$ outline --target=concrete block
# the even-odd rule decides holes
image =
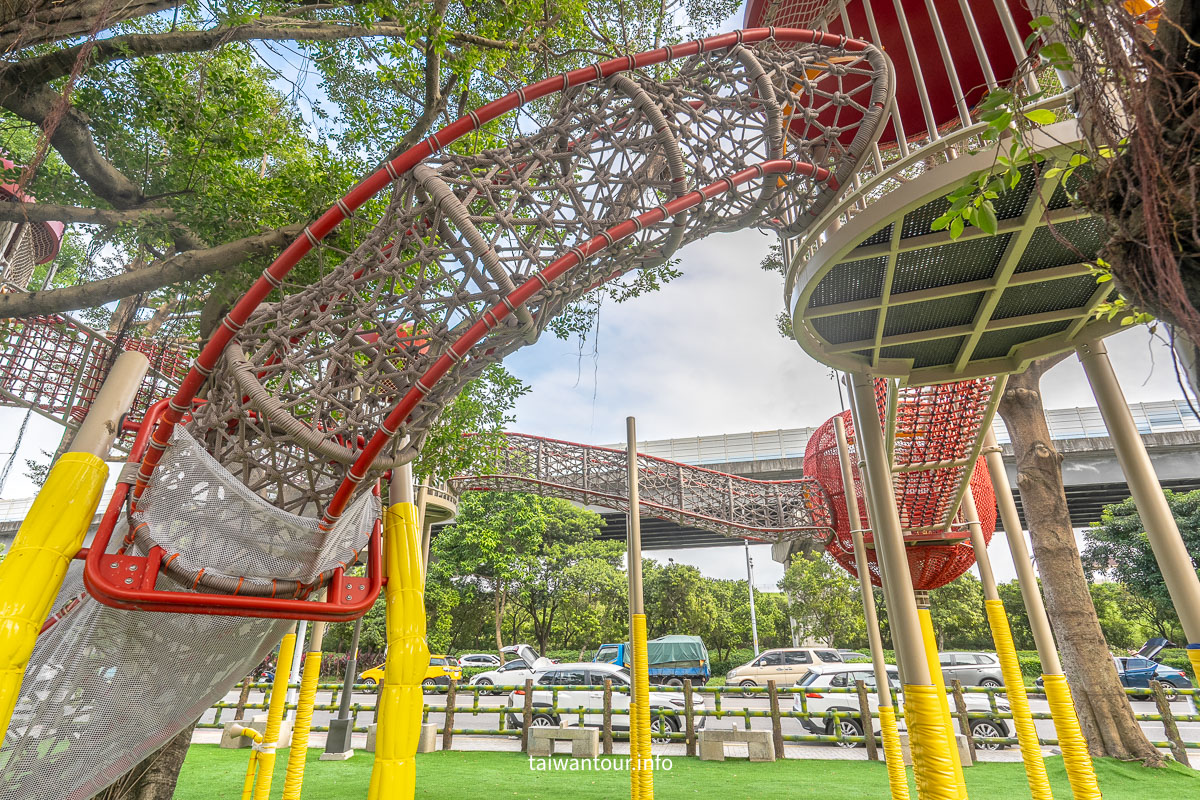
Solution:
[[[577,758],[596,759],[599,755],[599,730],[595,728],[532,728],[530,732],[528,755],[535,757],[548,757],[554,755],[556,741],[571,742],[571,756]]]
[[[353,756],[353,748],[351,742],[353,727],[353,720],[349,718],[345,719],[334,718],[330,720],[325,749],[319,759],[328,761],[337,760],[346,760]]]
[[[701,737],[699,744],[699,757],[701,761],[725,761],[725,756],[724,749],[725,741],[718,739]]]
[[[370,724],[367,728],[367,734],[366,743],[364,749],[368,752],[374,753],[376,746],[376,736],[377,724]]]
[[[437,726],[433,723],[421,724],[417,750],[418,753],[427,753],[437,751]]]
[[[746,744],[750,761],[769,761],[773,763],[776,759],[771,731],[739,729],[735,726],[729,729],[712,729],[700,731],[699,738],[701,760],[725,761],[725,747],[731,744],[735,745]]]

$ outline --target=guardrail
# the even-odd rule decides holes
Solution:
[[[869,710],[869,691],[860,681],[857,687],[820,687],[821,695],[848,694],[847,704],[856,710],[809,711],[808,687],[770,685],[752,694],[770,699],[770,709],[724,708],[727,695],[746,696],[741,686],[691,687],[688,681],[682,689],[656,685],[654,692],[678,695],[685,701],[682,708],[653,708],[651,717],[670,727],[654,734],[655,741],[684,741],[688,755],[695,755],[698,731],[710,720],[742,720],[747,731],[753,718],[770,719],[777,755],[782,755],[783,743],[831,743],[845,745],[867,744],[869,758],[877,758],[875,726],[862,726],[864,717],[878,719],[878,713]],[[530,683],[482,687],[452,683],[448,686],[423,686],[425,696],[446,696],[445,705],[425,703],[422,720],[428,723],[431,714],[444,714],[443,724],[436,731],[443,736],[443,749],[450,749],[453,735],[522,738],[536,716],[549,716],[558,721],[584,725],[586,716],[600,717],[604,753],[610,755],[613,741],[628,741],[628,732],[614,729],[614,718],[628,717],[628,709],[613,708],[613,694],[628,694],[628,687],[606,685],[536,686]],[[1166,689],[1160,687],[1124,690],[1131,698],[1158,702],[1159,714],[1134,713],[1139,722],[1163,722],[1165,740],[1152,742],[1156,747],[1169,748],[1179,757],[1189,749],[1200,749],[1200,742],[1183,741],[1175,725],[1179,722],[1200,722],[1196,689]],[[1003,688],[959,686],[956,681],[947,691],[954,720],[973,747],[981,745],[1015,746],[1016,737],[977,737],[971,732],[972,720],[1004,720],[1011,731],[1012,713],[999,707],[1005,692]],[[266,710],[272,684],[253,683],[243,697],[251,690],[263,691],[263,701],[220,702],[211,707],[217,711],[212,721],[198,723],[197,728],[223,728],[222,714],[230,710]],[[522,691],[528,699],[530,690],[551,695],[551,705],[482,705],[481,697]],[[565,691],[600,692],[604,703],[596,707],[559,705],[559,695]],[[830,734],[783,734],[781,725],[784,719],[821,721]],[[318,685],[318,692],[331,692],[330,702],[316,704],[313,709],[337,714],[342,684],[327,683]],[[453,727],[461,715],[497,717],[496,727]],[[367,726],[358,722],[360,713],[376,711],[373,703],[351,703],[349,707],[354,732],[367,732]],[[965,697],[969,694],[985,694],[988,698],[988,711],[967,709]],[[1170,710],[1169,699],[1189,698],[1190,714],[1175,714]],[[688,700],[692,694],[712,697],[711,707],[694,708]],[[847,719],[855,721],[864,735],[847,735],[838,723]],[[353,693],[376,693],[379,687],[375,684],[355,684]],[[798,696],[799,711],[781,707],[781,699],[790,697],[793,707]],[[1040,744],[1053,746],[1059,744],[1055,738],[1039,737]],[[1050,713],[1034,712],[1034,720],[1052,720]],[[1029,696],[1044,697],[1042,690],[1027,686]],[[458,702],[463,694],[471,695],[470,705]],[[328,726],[312,725],[312,731],[328,731]],[[297,705],[289,701],[284,707],[292,711]]]

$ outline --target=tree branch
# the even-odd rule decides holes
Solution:
[[[192,280],[207,274],[236,268],[248,258],[265,255],[291,242],[303,230],[304,224],[298,224],[258,234],[206,249],[188,251],[157,262],[147,267],[109,278],[69,287],[40,292],[0,294],[0,318],[8,318],[59,313],[87,307],[95,307],[136,294],[155,290],[181,281]]]
[[[327,20],[309,20],[280,16],[266,16],[245,24],[229,26],[219,26],[202,30],[180,30],[150,34],[128,34],[96,42],[87,58],[85,68],[112,61],[166,54],[208,51],[232,42],[263,41],[334,41],[353,38],[403,38],[407,31],[406,26],[394,22],[382,21],[366,26]],[[79,45],[19,61],[6,69],[20,82],[42,83],[70,74],[79,57],[84,45]],[[447,38],[456,43],[512,51],[519,49],[521,44],[487,38],[464,32],[450,32]]]
[[[57,221],[68,223],[111,225],[143,221],[159,221],[174,220],[177,216],[172,208],[148,207],[139,209],[121,210],[102,209],[39,203],[17,202],[0,202],[0,220],[15,222],[44,222]]]

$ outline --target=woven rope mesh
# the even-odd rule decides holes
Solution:
[[[380,513],[379,499],[365,491],[327,533],[319,529],[317,520],[301,517],[279,510],[237,481],[182,428],[176,428],[169,447],[132,515],[132,536],[144,553],[157,544],[165,550],[163,570],[179,580],[223,593],[277,597],[299,597],[324,583],[334,568],[354,563]]]
[[[633,70],[557,92],[519,109],[511,137],[499,148],[491,137],[471,133],[409,170],[315,246],[294,274],[309,276],[303,286],[286,283],[240,328],[211,379],[207,405],[197,411],[190,429],[212,454],[255,492],[285,510],[310,512],[345,475],[360,443],[374,434],[386,415],[463,333],[555,259],[614,225],[767,159],[785,157],[827,168],[840,184],[861,165],[880,123],[889,75],[881,53],[805,44],[779,45],[770,40],[677,59],[652,76]],[[480,339],[423,398],[373,465],[376,471],[413,459],[444,405],[487,366],[537,338],[551,319],[598,285],[627,271],[662,264],[681,246],[711,233],[757,225],[799,233],[837,193],[830,184],[805,177],[759,178],[599,252],[548,285]]]
[[[639,454],[639,499],[643,513],[731,536],[749,536],[768,541],[803,537],[825,540],[832,530],[828,503],[820,484],[815,479],[757,481],[676,462]],[[456,490],[524,491],[622,510],[629,509],[626,451],[510,433],[501,439],[502,447],[489,475],[461,476],[449,480]]]
[[[126,611],[106,607],[85,595],[79,604],[38,638],[0,754],[0,800],[88,800],[194,721],[267,655],[291,624],[287,621]],[[81,562],[74,563],[55,604],[56,610],[84,593]],[[158,587],[168,590],[187,590],[187,586],[160,576]]]
[[[967,571],[976,561],[961,514],[956,515],[948,532],[942,533],[949,505],[966,474],[963,466],[892,472],[897,511],[908,543],[906,550],[914,589],[932,589],[947,584]],[[986,403],[994,386],[992,378],[933,386],[903,387],[898,393],[893,466],[901,466],[966,460],[985,420]],[[858,574],[834,427],[833,417],[815,430],[805,447],[804,473],[820,482],[829,499],[835,536],[825,550],[852,575]],[[997,525],[995,496],[983,457],[979,457],[970,480],[970,487],[985,540],[989,543]],[[864,525],[867,519],[851,414],[842,412],[850,448],[855,491]],[[874,585],[880,585],[876,549],[868,546],[867,559]],[[877,382],[880,418],[885,418],[887,382]],[[872,531],[863,532],[867,545],[874,541]]]
[[[85,593],[79,563],[75,561],[53,608],[57,611],[83,598],[38,639],[0,755],[0,800],[86,800],[130,769],[201,715],[269,652],[292,623],[288,621],[117,610],[100,604]],[[166,549],[156,588],[165,591],[205,590],[227,593],[303,596],[363,549],[380,511],[377,497],[365,492],[327,534],[319,532],[316,521],[286,514],[255,495],[225,471],[182,428],[178,428],[136,511],[117,525],[112,537],[126,546],[128,555],[145,555],[155,543]]]

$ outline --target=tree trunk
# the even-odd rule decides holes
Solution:
[[[193,723],[94,798],[94,800],[171,800],[174,794],[179,773],[190,744],[192,733],[196,723]]]
[[[1161,766],[1162,758],[1135,721],[1129,701],[1120,684],[1090,596],[1067,507],[1060,466],[1061,457],[1052,444],[1039,389],[1041,375],[1061,358],[1033,364],[1024,374],[1011,376],[998,408],[1011,437],[1017,460],[1019,489],[1045,596],[1045,603],[1058,644],[1065,673],[1071,687],[1081,728],[1093,756],[1108,756],[1126,760],[1138,760],[1149,766]]]

